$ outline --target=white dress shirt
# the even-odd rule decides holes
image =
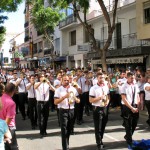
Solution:
[[[28,98],[36,98],[36,93],[34,87],[34,85],[32,85],[28,91],[27,89],[28,93]],[[31,83],[28,83],[26,86],[26,87],[31,85]]]
[[[72,86],[71,85],[68,89],[62,86],[60,86],[60,87],[56,89],[54,97],[56,98],[60,98],[66,95],[68,91],[69,92],[73,92],[75,96],[78,96],[78,93],[76,89]],[[60,104],[59,102],[59,108],[67,109],[71,108],[69,109],[73,109],[74,107],[75,101],[71,104],[67,103],[69,102],[68,99],[69,98],[65,98]]]
[[[150,91],[148,91],[145,89],[148,85],[150,88],[150,83],[145,83],[144,86],[145,96],[145,100],[149,100],[150,102]]]
[[[28,84],[28,81],[25,77],[20,83],[18,86],[18,92],[21,93],[26,93],[27,92],[26,88],[26,84]],[[19,78],[15,81],[17,82],[22,79],[20,78]]]
[[[90,90],[89,95],[90,96],[95,98],[100,97],[103,95],[108,95],[109,93],[109,89],[107,84],[104,84],[104,86],[99,86],[97,83],[96,85],[92,86]],[[99,106],[99,108],[102,104],[103,103],[102,100],[100,100],[91,104],[94,106]]]
[[[37,101],[48,101],[49,99],[49,88],[50,88],[48,84],[46,83],[41,83],[41,84],[36,90],[35,88],[36,93],[36,97]],[[36,84],[39,83],[38,81]]]
[[[123,84],[121,90],[121,94],[125,94],[126,96],[127,101],[128,101],[131,105],[134,97],[134,104],[137,104],[137,98],[139,93],[139,89],[137,85],[138,84],[128,84],[127,82]],[[123,104],[124,104],[123,100],[122,103]]]

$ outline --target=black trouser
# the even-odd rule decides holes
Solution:
[[[17,141],[16,136],[15,129],[10,129],[10,130],[12,137],[10,145],[9,143],[5,143],[5,150],[19,150]]]
[[[19,98],[18,94],[14,94],[12,98],[16,105],[16,113],[18,113],[19,103]]]
[[[27,117],[26,116],[25,109],[25,104],[27,101],[27,93],[19,93],[19,108],[23,118]]]
[[[76,109],[77,122],[81,122],[83,119],[83,112],[85,104],[85,100],[83,96],[83,94],[81,94],[79,95],[80,99],[80,103],[77,103],[76,106],[75,110]]]
[[[71,131],[73,127],[74,110],[75,109],[64,109],[60,108],[59,112],[60,120],[61,132],[62,142],[62,146],[63,150],[68,150],[69,148],[69,139]]]
[[[145,100],[145,104],[148,112],[149,117],[148,115],[148,122],[150,125],[150,100]]]
[[[29,114],[31,122],[31,126],[34,127],[37,125],[37,103],[36,98],[28,98]]]
[[[89,92],[84,92],[83,94],[83,98],[85,102],[85,113],[88,114],[89,114],[90,107],[91,103],[89,101]]]
[[[47,124],[49,113],[49,101],[41,102],[43,101],[38,101],[37,104],[38,120],[38,123],[40,131],[40,134],[42,134],[46,133]]]
[[[49,102],[50,102],[51,111],[54,111],[55,110],[54,99],[54,91],[50,90]]]
[[[138,122],[139,117],[139,113],[133,113],[127,106],[123,105],[122,108],[122,113],[124,121],[124,125],[125,127],[126,133],[125,137],[128,144],[132,144],[132,136],[134,132]]]
[[[105,129],[108,119],[108,108],[106,107],[99,107],[93,106],[93,116],[95,131],[95,135],[97,146],[98,146],[100,145],[103,138],[104,133]]]

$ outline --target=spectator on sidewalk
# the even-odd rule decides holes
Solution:
[[[16,136],[15,129],[16,131],[15,115],[16,117],[16,107],[15,103],[11,97],[14,95],[15,91],[15,85],[12,83],[7,83],[5,87],[5,92],[2,96],[1,98],[2,102],[2,106],[3,106],[2,110],[0,112],[0,119],[5,120],[8,126],[12,136],[12,140],[10,144],[6,143],[5,146],[7,147],[6,150],[7,150],[8,146],[11,150],[18,150],[18,146]]]
[[[147,81],[144,86],[145,96],[145,104],[148,112],[148,116],[149,116],[147,121],[146,121],[150,127],[150,75],[148,76],[147,77]]]
[[[4,150],[4,141],[6,142],[10,142],[8,143],[12,142],[10,141],[12,137],[7,125],[5,120],[0,119],[0,150]],[[0,84],[0,111],[2,108],[2,104],[1,97],[4,91],[4,85]]]

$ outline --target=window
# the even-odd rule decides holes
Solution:
[[[70,44],[71,46],[76,45],[76,31],[72,31],[71,33],[70,31]]]
[[[145,24],[150,23],[150,1],[143,3],[144,11],[144,22]]]
[[[129,20],[129,30],[130,34],[136,33],[136,18],[133,18]]]
[[[107,38],[107,27],[105,26],[104,28],[104,25],[101,29],[101,40],[106,40]]]
[[[55,52],[56,54],[60,54],[60,38],[56,38],[58,39],[55,39]]]
[[[86,43],[90,41],[89,38],[89,34],[85,28],[84,31],[84,42]]]

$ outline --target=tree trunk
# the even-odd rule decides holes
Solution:
[[[103,72],[104,70],[107,74],[107,70],[106,57],[106,50],[102,49],[101,52],[101,61]]]

